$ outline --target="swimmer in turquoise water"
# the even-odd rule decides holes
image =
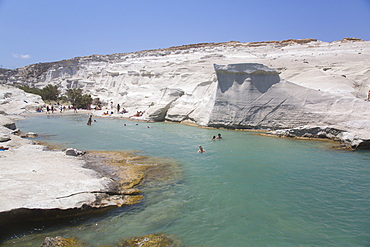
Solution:
[[[199,146],[198,154],[199,153],[201,153],[206,152],[205,148],[204,150],[202,146]]]

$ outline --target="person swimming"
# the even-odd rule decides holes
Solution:
[[[216,139],[222,139],[221,134],[219,133]]]
[[[206,152],[205,148],[204,150],[202,146],[199,146],[198,154],[199,153],[201,153]]]
[[[216,138],[216,136],[213,136],[212,140],[214,141]]]

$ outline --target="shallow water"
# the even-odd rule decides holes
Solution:
[[[180,166],[183,176],[177,183],[158,188],[149,186],[144,192],[145,200],[140,204],[93,217],[57,222],[53,224],[34,227],[33,233],[23,232],[24,237],[11,239],[3,246],[39,246],[45,236],[75,236],[87,241],[94,246],[113,244],[126,237],[161,232],[177,235],[186,246],[370,246],[370,151],[342,151],[330,149],[331,142],[308,141],[263,137],[251,132],[225,130],[205,129],[177,124],[165,123],[144,123],[113,119],[96,119],[99,122],[87,127],[87,116],[42,116],[21,121],[16,125],[24,131],[31,131],[45,135],[39,139],[69,147],[91,150],[139,150],[142,155],[173,158]],[[212,136],[222,133],[223,140],[211,141]],[[197,153],[200,144],[208,151],[202,154]]]

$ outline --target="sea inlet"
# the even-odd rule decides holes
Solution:
[[[31,131],[39,134],[39,139],[55,145],[86,150],[121,151],[135,151],[136,155],[156,157],[157,162],[172,162],[178,176],[174,182],[160,185],[147,184],[143,189],[145,198],[141,203],[92,216],[86,216],[40,224],[19,229],[1,245],[5,246],[39,246],[46,236],[78,237],[93,246],[113,245],[123,238],[161,232],[178,237],[185,246],[370,246],[370,152],[338,150],[331,148],[334,144],[330,142],[265,137],[253,132],[217,129],[207,129],[171,123],[147,123],[116,119],[96,118],[97,122],[87,127],[87,116],[43,116],[28,118],[16,124],[24,132]],[[205,149],[205,153],[197,153],[200,144]],[[211,140],[220,133],[223,138],[219,140]]]

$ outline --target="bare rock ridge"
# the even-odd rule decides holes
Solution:
[[[370,138],[369,133],[370,123],[368,95],[370,88],[370,69],[365,65],[370,64],[370,42],[354,38],[347,38],[342,40],[329,43],[311,39],[242,43],[235,41],[220,43],[204,43],[130,53],[120,53],[109,55],[95,55],[50,63],[31,65],[14,70],[0,71],[0,83],[11,85],[27,85],[42,88],[48,84],[57,85],[63,93],[70,88],[79,88],[106,103],[113,102],[128,110],[128,115],[132,115],[137,111],[146,111],[141,120],[182,122],[205,126],[234,128],[283,129],[305,128],[308,133],[315,137],[314,131],[309,132],[319,126],[323,131],[331,128],[346,133],[341,137],[329,135],[332,139],[342,140],[354,147],[364,147]],[[286,137],[303,131],[287,131]]]

